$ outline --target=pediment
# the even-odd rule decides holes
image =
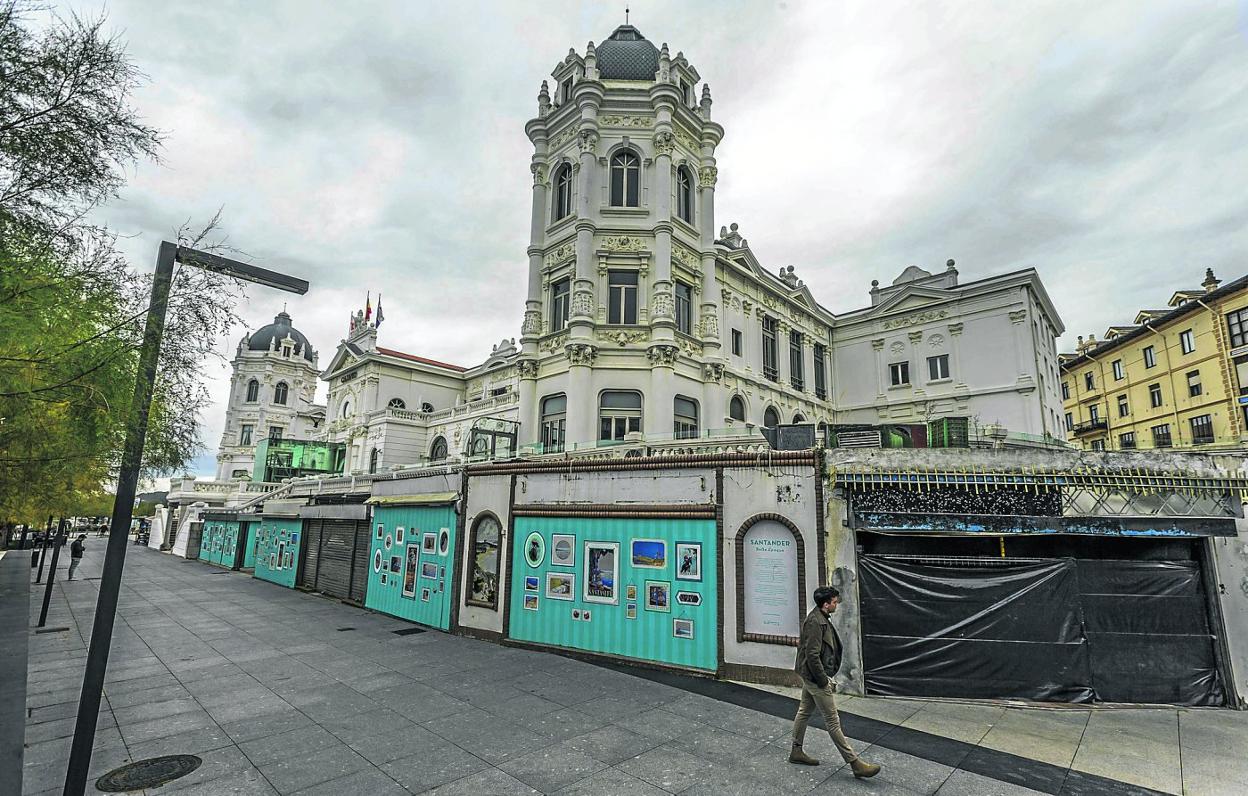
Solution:
[[[944,302],[950,298],[947,291],[937,289],[918,287],[906,288],[891,296],[873,309],[872,314],[876,315],[884,313],[917,309]]]

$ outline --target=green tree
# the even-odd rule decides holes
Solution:
[[[97,503],[115,474],[126,427],[150,289],[150,275],[134,271],[116,249],[114,233],[83,221],[91,209],[113,197],[124,182],[126,167],[157,154],[161,135],[141,122],[128,98],[142,78],[119,39],[104,34],[103,19],[59,18],[36,30],[28,19],[37,8],[24,0],[0,0],[0,519],[34,522],[49,514],[80,514],[82,504]],[[238,320],[232,310],[241,288],[236,281],[182,266],[175,273],[144,460],[148,475],[172,472],[187,463],[199,449],[199,411],[207,401],[200,365],[214,354],[215,341]],[[215,218],[199,235],[177,230],[178,243],[203,249],[218,224]]]

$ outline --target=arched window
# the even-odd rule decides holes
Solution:
[[[694,190],[694,180],[691,172],[685,165],[677,169],[677,214],[680,219],[692,224],[694,220],[693,212]]]
[[[428,402],[424,402],[421,406],[421,411],[426,413],[430,413],[434,411],[434,408],[432,404]]]
[[[542,451],[549,453],[562,452],[564,447],[566,424],[567,397],[563,394],[547,396],[542,400],[540,423]]]
[[[448,452],[447,443],[444,437],[440,436],[433,441],[430,452],[430,461],[440,461],[448,458]]]
[[[251,379],[247,384],[246,397],[246,402],[253,403],[258,401],[259,382],[255,379]]]
[[[619,207],[638,207],[639,202],[640,160],[635,153],[629,150],[622,150],[614,155],[611,160],[610,175],[610,189],[611,205]]]
[[[681,396],[675,396],[674,401],[674,410],[673,423],[675,439],[695,439],[699,436],[698,419],[698,405],[694,400]]]
[[[572,211],[572,165],[565,164],[556,171],[552,220],[557,221],[570,215]]]
[[[766,513],[753,516],[742,525],[736,536],[736,569],[739,581],[744,587],[736,590],[737,640],[786,645],[794,645],[800,633],[806,589],[805,543],[802,533],[789,519],[777,514]],[[755,588],[766,588],[768,596],[767,602],[747,599]]]
[[[340,413],[342,418],[346,418],[351,416],[351,405],[349,400],[344,400],[342,404]]]
[[[278,382],[274,389],[273,403],[280,405],[286,405],[288,398],[288,385],[284,382]]]
[[[493,514],[486,512],[474,524],[470,541],[471,559],[471,573],[470,592],[466,599],[466,603],[497,610],[498,583],[502,528],[498,520]]]
[[[774,407],[768,407],[765,412],[764,417],[764,426],[769,427],[775,427],[780,425],[780,415]]]
[[[599,417],[600,421],[599,441],[623,441],[628,432],[640,432],[642,415],[642,395],[637,391],[604,391],[600,397]]]
[[[405,400],[396,397],[389,400],[387,406],[391,409],[397,409],[402,410],[406,408]]]
[[[744,422],[746,409],[743,399],[739,396],[733,396],[730,402],[730,417],[735,420]]]
[[[796,413],[793,418],[793,424],[805,423],[805,419],[801,413]]]
[[[369,465],[369,473],[376,473],[379,462],[380,451],[376,448],[373,448],[370,454]]]

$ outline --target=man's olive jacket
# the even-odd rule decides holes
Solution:
[[[838,637],[828,617],[816,606],[803,620],[794,669],[804,679],[824,689],[839,670],[842,656],[842,647]]]

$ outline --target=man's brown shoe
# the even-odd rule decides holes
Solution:
[[[793,745],[791,751],[789,758],[789,763],[794,763],[815,766],[819,765],[820,761],[806,754],[800,745]]]
[[[861,759],[855,759],[850,765],[854,776],[857,778],[869,778],[874,776],[880,772],[881,768],[880,764],[874,764],[866,762]]]

